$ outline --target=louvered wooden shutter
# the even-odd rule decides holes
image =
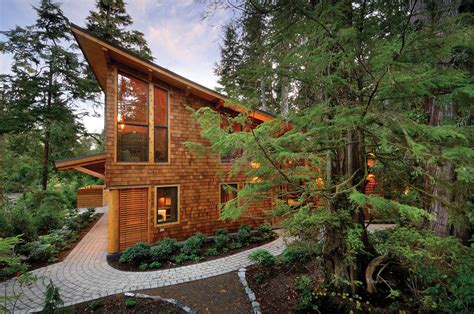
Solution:
[[[120,190],[119,205],[119,224],[120,228],[119,235],[119,249],[122,250],[138,242],[147,242],[147,232],[148,192],[148,188],[139,188],[135,189],[126,189]]]

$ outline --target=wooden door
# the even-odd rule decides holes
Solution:
[[[133,189],[124,189],[120,190],[119,195],[119,250],[122,250],[138,242],[147,242],[148,235],[147,237],[148,228],[147,224],[148,210],[148,188],[137,188]]]

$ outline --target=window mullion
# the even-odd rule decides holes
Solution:
[[[154,141],[155,141],[154,136],[154,84],[151,82],[149,82],[149,93],[148,101],[149,117],[148,121],[149,131],[149,162],[153,164],[155,160],[154,155],[155,148]]]

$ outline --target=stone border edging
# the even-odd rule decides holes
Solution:
[[[187,313],[192,314],[197,314],[197,311],[192,309],[188,306],[182,303],[175,299],[171,299],[165,298],[158,296],[153,296],[141,293],[137,293],[127,292],[123,294],[127,297],[131,297],[145,299],[150,299],[157,300],[169,303],[179,308]]]
[[[251,303],[253,312],[255,314],[261,314],[261,312],[260,303],[256,300],[256,296],[254,292],[250,288],[246,279],[246,268],[242,268],[238,270],[238,276],[241,283],[244,287],[246,293]]]

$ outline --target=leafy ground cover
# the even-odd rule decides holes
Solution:
[[[275,234],[273,233],[269,224],[265,223],[252,231],[247,225],[241,225],[236,234],[229,234],[227,230],[219,228],[213,238],[208,238],[203,234],[199,232],[182,242],[178,242],[173,239],[168,238],[158,241],[155,245],[151,245],[144,243],[138,243],[128,248],[118,255],[108,256],[109,265],[120,270],[129,271],[146,271],[160,269],[172,268],[218,258],[237,253],[269,242],[275,239]]]

